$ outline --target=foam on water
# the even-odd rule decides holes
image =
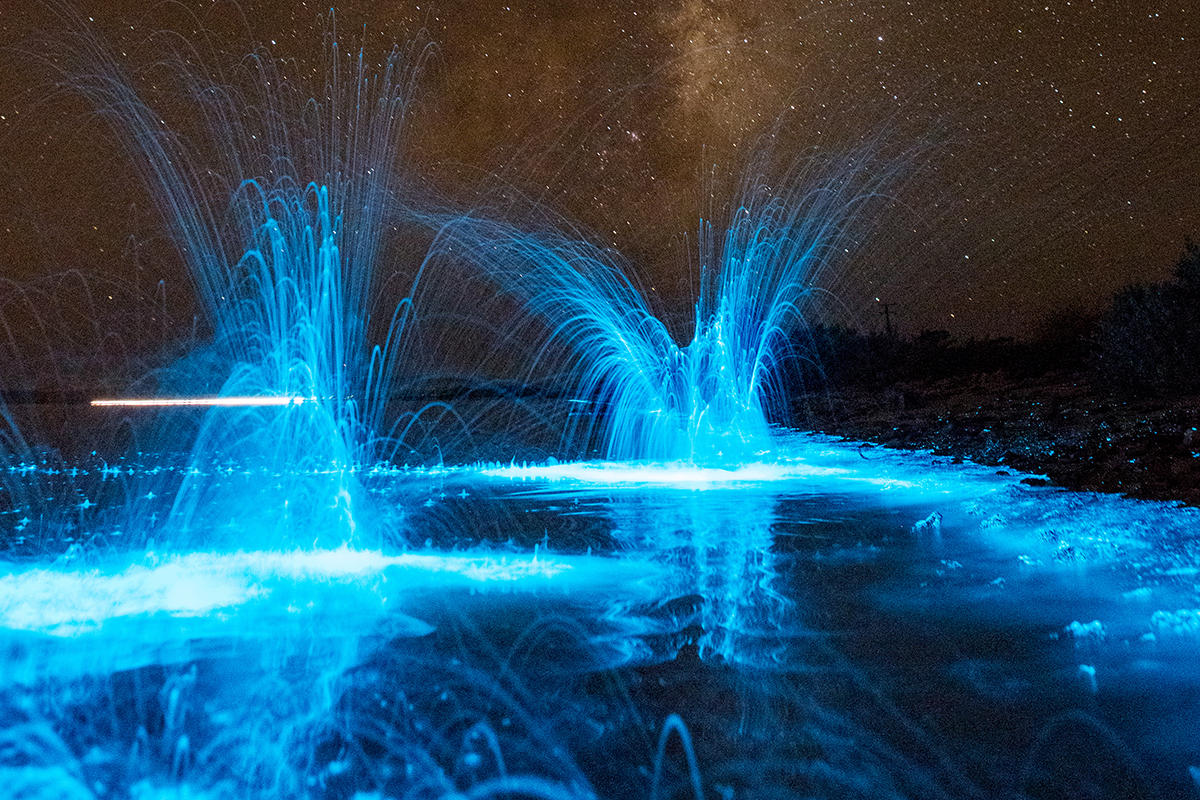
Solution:
[[[402,598],[406,593],[503,585],[517,590],[553,586],[566,590],[594,587],[618,579],[635,581],[655,573],[649,565],[597,557],[555,555],[408,553],[390,555],[377,551],[341,548],[283,552],[192,553],[161,556],[149,554],[141,561],[118,569],[54,567],[13,568],[0,576],[0,628],[39,632],[57,636],[71,636],[99,628],[110,619],[143,615],[199,618],[267,597],[283,583],[360,584],[382,594]]]

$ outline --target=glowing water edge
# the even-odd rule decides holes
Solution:
[[[110,544],[37,556],[15,545],[21,508],[1,518],[10,554],[0,572],[0,773],[7,796],[88,798],[723,797],[1183,797],[1192,792],[1200,745],[1191,734],[1200,708],[1197,511],[1029,485],[1021,477],[930,456],[794,435],[780,436],[778,460],[736,471],[597,463],[364,469],[358,477],[373,505],[396,508],[418,549],[165,550],[121,547],[130,519],[98,503],[56,536]],[[229,494],[259,478],[226,468],[205,475]],[[125,477],[190,468],[148,461],[122,466]]]

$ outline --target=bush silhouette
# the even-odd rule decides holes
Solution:
[[[1097,327],[1094,340],[1093,363],[1098,376],[1118,387],[1138,393],[1180,393],[1200,391],[1200,246],[1189,240],[1169,280],[1154,284],[1137,284],[1127,287],[1116,295],[1108,312]]]

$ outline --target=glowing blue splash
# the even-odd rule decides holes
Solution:
[[[428,284],[452,280],[459,295],[465,278],[453,266],[467,264],[501,292],[478,314],[505,313],[505,303],[517,302],[520,310],[493,328],[504,331],[503,348],[531,350],[528,377],[545,374],[564,384],[572,406],[565,433],[573,454],[596,446],[606,459],[736,464],[757,459],[772,448],[768,421],[785,417],[783,386],[785,362],[798,356],[796,345],[825,271],[847,251],[847,232],[874,182],[860,171],[846,170],[809,188],[802,170],[794,166],[785,176],[782,189],[762,183],[747,183],[740,203],[721,229],[704,220],[699,235],[700,286],[689,343],[680,347],[630,277],[634,270],[609,251],[558,232],[551,225],[528,231],[480,214],[428,218],[439,231],[431,258],[440,261]],[[438,294],[427,284],[421,299]]]
[[[160,377],[160,392],[174,396],[215,395],[228,400],[213,403],[191,447],[198,464],[216,457],[255,460],[300,474],[326,474],[328,481],[280,481],[277,494],[289,499],[291,515],[307,517],[331,545],[355,536],[354,505],[359,492],[349,468],[389,456],[395,441],[385,408],[397,365],[397,339],[411,308],[405,286],[384,268],[386,241],[400,218],[402,129],[421,55],[393,49],[375,71],[361,50],[349,65],[336,40],[329,43],[327,69],[310,95],[304,78],[288,73],[286,63],[256,52],[220,81],[181,61],[176,64],[176,96],[189,98],[186,114],[168,115],[143,98],[114,56],[89,31],[75,34],[63,68],[70,86],[84,96],[111,122],[162,214],[210,324],[214,340],[209,351],[192,354]],[[173,515],[184,529],[194,525],[196,509],[214,502],[227,505],[239,499],[214,497],[204,481],[184,481]],[[237,403],[237,397],[305,398],[305,402]]]

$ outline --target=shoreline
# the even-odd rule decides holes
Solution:
[[[1123,494],[1134,498],[1173,501],[1200,507],[1200,396],[1172,397],[1118,397],[1095,386],[1079,375],[1056,373],[1030,379],[1015,379],[1000,372],[931,381],[900,382],[882,390],[847,388],[813,392],[795,397],[792,406],[796,426],[817,432],[904,449],[920,449],[989,466],[1042,475],[1051,483],[1070,489]]]

